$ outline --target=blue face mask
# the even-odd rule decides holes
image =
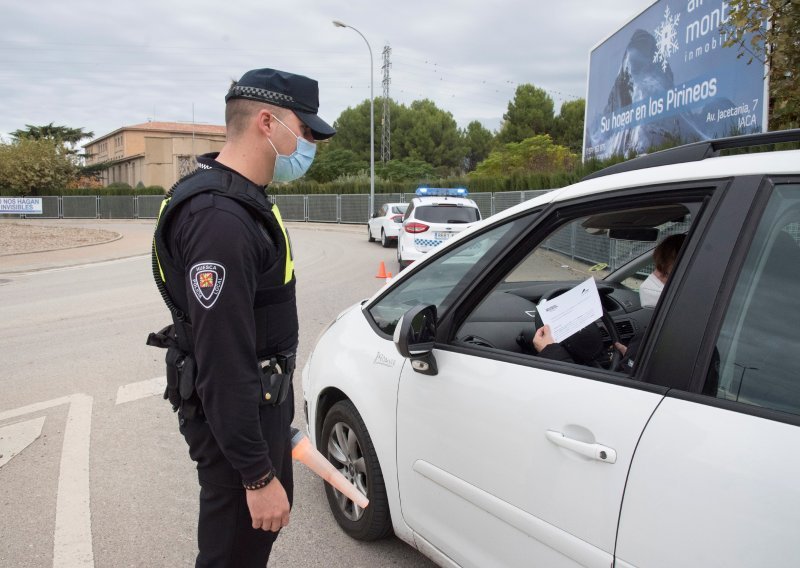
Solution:
[[[273,181],[286,182],[297,179],[304,175],[312,164],[316,151],[316,145],[307,141],[303,138],[296,135],[296,150],[290,155],[280,155],[271,140],[268,140],[272,146],[276,153],[276,158],[273,175]],[[294,134],[294,132],[280,120],[273,116],[273,118]]]

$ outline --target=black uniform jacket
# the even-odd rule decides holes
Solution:
[[[298,330],[293,274],[289,283],[284,282],[285,254],[291,254],[289,244],[278,241],[282,236],[269,228],[252,208],[232,199],[212,193],[201,193],[180,204],[165,229],[166,242],[175,264],[183,269],[184,281],[180,290],[167,278],[167,287],[179,308],[185,310],[191,322],[197,368],[196,387],[209,428],[226,459],[245,481],[260,480],[272,467],[268,445],[261,430],[260,413],[261,389],[259,359],[267,354],[296,349]],[[248,189],[263,210],[261,214],[271,215],[272,204],[267,200],[263,186],[258,186],[214,160],[214,155],[199,158],[202,167],[223,168],[253,187]],[[259,293],[276,289],[291,289],[287,298],[274,305],[256,307]]]

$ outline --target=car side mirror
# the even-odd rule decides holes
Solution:
[[[421,374],[434,375],[439,374],[435,359],[432,353],[436,337],[437,315],[435,305],[418,305],[406,312],[396,326],[393,339],[398,352],[404,357],[409,358],[413,369]]]

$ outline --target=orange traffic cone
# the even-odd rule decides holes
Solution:
[[[386,279],[387,277],[386,269],[385,264],[382,260],[379,265],[378,272],[376,276],[376,278]]]
[[[386,278],[386,283],[390,282],[392,278],[392,273],[390,272],[388,272]]]

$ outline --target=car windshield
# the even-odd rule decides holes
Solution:
[[[420,206],[415,209],[415,218],[418,220],[433,223],[471,223],[480,220],[479,210],[473,207],[444,204],[439,205],[432,205]]]

